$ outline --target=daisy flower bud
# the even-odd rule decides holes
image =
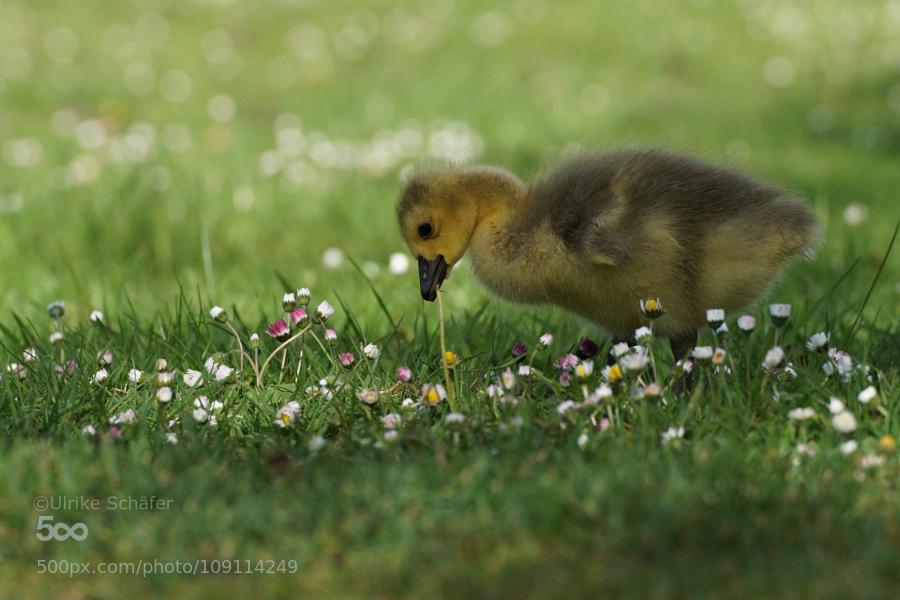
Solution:
[[[563,370],[567,370],[575,367],[578,363],[578,357],[570,353],[562,356],[556,361],[555,366],[559,369]]]
[[[554,337],[551,333],[544,333],[539,337],[539,341],[542,346],[548,347],[552,344]]]
[[[399,438],[399,432],[393,429],[389,429],[383,433],[383,439],[385,443],[392,443],[396,442]]]
[[[714,330],[721,326],[724,321],[725,313],[723,309],[717,308],[712,309],[708,309],[706,312],[706,318],[708,323]]]
[[[411,369],[407,366],[399,366],[395,372],[395,376],[399,381],[406,382],[410,381],[412,374]]]
[[[141,382],[143,379],[144,373],[137,369],[133,368],[128,371],[128,380],[131,382],[136,384]]]
[[[807,349],[811,352],[821,352],[826,349],[829,339],[829,335],[824,332],[819,332],[811,335],[806,344]]]
[[[102,324],[105,318],[104,313],[99,310],[93,310],[89,316],[89,321],[94,324]]]
[[[158,358],[155,363],[155,368],[157,372],[161,372],[167,370],[168,366],[168,361],[164,358]]]
[[[61,332],[57,331],[49,335],[49,342],[54,345],[60,343],[64,340],[64,336]]]
[[[870,385],[859,393],[857,398],[860,403],[867,404],[877,397],[878,393],[877,389],[873,386]]]
[[[570,373],[567,371],[563,371],[559,376],[558,381],[562,387],[568,387],[570,384]]]
[[[596,355],[599,350],[599,346],[592,340],[584,336],[580,341],[576,355],[582,359],[587,359]]]
[[[652,338],[652,330],[648,327],[641,327],[636,330],[634,335],[636,340],[641,343],[648,343]]]
[[[398,413],[389,413],[389,414],[382,416],[380,420],[386,429],[395,429],[401,426],[402,418]]]
[[[279,319],[271,324],[266,328],[266,333],[271,337],[281,340],[285,338],[289,335],[290,331],[288,324],[283,319]]]
[[[297,303],[296,297],[293,292],[288,292],[283,294],[282,302],[283,310],[286,312],[290,312],[296,307]]]
[[[223,365],[218,365],[215,371],[214,376],[217,382],[225,382],[231,379],[234,373],[234,369],[230,367]]]
[[[174,444],[173,445],[178,443],[178,438],[176,433],[172,432],[167,432],[165,438],[167,443],[172,444]]]
[[[99,363],[106,365],[110,365],[113,361],[113,353],[108,350],[105,350],[98,352],[97,356]]]
[[[786,324],[790,318],[791,312],[791,304],[771,304],[769,307],[770,311],[770,315],[773,323],[776,327],[780,327]]]
[[[307,288],[301,288],[296,291],[296,295],[297,303],[301,306],[306,306],[310,302],[311,296],[311,291]]]
[[[81,430],[82,434],[88,435],[92,435],[91,436],[96,434],[96,429],[93,425],[89,424],[84,426],[83,426]]]
[[[333,315],[335,311],[333,307],[326,301],[322,301],[316,308],[316,313],[318,317],[321,321],[325,321]]]
[[[737,320],[737,324],[739,329],[746,334],[750,334],[754,330],[756,325],[756,320],[754,316],[748,315],[741,315]]]
[[[857,429],[857,422],[853,414],[848,411],[842,411],[832,416],[832,425],[837,432],[844,433],[851,433]]]
[[[210,309],[209,313],[212,318],[217,321],[223,323],[227,322],[228,318],[227,312],[223,308],[219,306],[215,306]]]
[[[671,427],[661,434],[661,440],[663,444],[668,444],[674,441],[676,441],[684,437],[685,433],[685,428],[680,426],[678,427]]]
[[[370,343],[363,347],[362,352],[368,359],[373,360],[377,359],[380,355],[380,350],[377,345]]]
[[[192,412],[192,418],[197,422],[202,423],[207,421],[209,417],[208,413],[205,409],[201,408],[195,408]]]
[[[63,301],[55,301],[48,304],[47,309],[49,316],[54,319],[59,319],[63,317],[65,312],[65,305]]]
[[[101,368],[92,376],[90,382],[93,383],[101,383],[107,379],[109,375],[108,370]]]
[[[628,343],[624,342],[620,342],[614,345],[613,345],[610,351],[613,357],[617,358],[617,359],[630,351],[630,347]]]
[[[172,390],[169,386],[165,386],[159,388],[156,393],[156,397],[159,402],[163,403],[167,403],[171,401],[172,397]]]
[[[257,333],[253,333],[250,337],[249,341],[250,343],[250,347],[253,349],[258,349],[260,346],[260,338],[258,334]]]
[[[345,352],[343,353],[339,353],[338,357],[341,364],[345,367],[350,367],[355,361],[355,355],[351,352]]]
[[[462,413],[458,412],[449,412],[445,417],[445,422],[450,425],[459,425],[465,422],[465,417]]]
[[[569,411],[575,409],[577,406],[575,402],[571,400],[565,400],[557,405],[556,410],[561,415],[565,415]]]
[[[829,411],[833,414],[837,414],[845,410],[845,406],[842,400],[836,397],[831,397],[828,405]]]
[[[156,385],[159,387],[163,387],[171,385],[174,381],[174,372],[170,371],[162,371],[158,373],[156,379]]]
[[[729,329],[727,323],[723,322],[715,331],[715,332],[718,337],[727,339],[729,333]]]
[[[517,358],[523,356],[527,353],[528,348],[526,344],[522,343],[516,343],[512,348],[511,352],[513,357]]]
[[[333,329],[329,328],[330,329],[326,329],[324,337],[326,341],[332,344],[336,343],[338,338],[337,332]]]
[[[514,387],[516,378],[512,372],[508,367],[501,375],[501,379],[503,386],[507,389],[511,389]]]
[[[713,356],[714,352],[713,348],[709,346],[697,346],[692,350],[692,355],[694,359],[701,362],[705,362],[711,360]]]
[[[640,373],[645,369],[649,361],[648,354],[644,352],[628,353],[621,357],[619,361],[621,368],[630,373]]]
[[[297,307],[290,312],[290,318],[292,323],[298,327],[302,327],[308,319],[308,314],[303,308]]]
[[[646,386],[643,391],[644,398],[657,398],[662,394],[662,389],[660,385],[654,382]]]
[[[659,298],[652,298],[647,300],[640,300],[641,311],[646,318],[652,320],[660,317],[664,315],[665,311]]]
[[[532,375],[532,367],[528,365],[520,365],[518,369],[518,374],[521,376],[528,377]]]
[[[379,393],[377,390],[363,389],[358,392],[358,396],[361,401],[366,404],[370,405],[374,404],[378,401],[379,397]]]
[[[806,420],[814,418],[816,414],[814,409],[807,407],[801,407],[793,409],[788,412],[788,418],[792,420]]]
[[[767,351],[762,366],[770,372],[778,368],[782,363],[784,359],[784,351],[778,346],[776,346]]]
[[[183,375],[183,380],[186,385],[191,388],[197,387],[202,384],[203,380],[203,376],[202,372],[191,369],[187,369]]]
[[[458,364],[459,360],[459,356],[454,352],[450,351],[446,351],[443,355],[443,359],[447,366],[452,368]]]
[[[29,374],[28,368],[21,364],[17,363],[9,363],[7,366],[7,371],[19,377],[19,379],[23,380],[27,378]]]
[[[28,347],[23,350],[23,362],[33,362],[37,360],[38,356],[37,350],[33,347]]]

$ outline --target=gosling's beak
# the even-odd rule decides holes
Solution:
[[[448,265],[443,256],[439,255],[433,260],[429,260],[421,256],[418,257],[418,263],[420,279],[420,287],[422,298],[428,301],[435,301],[437,294],[436,290],[440,287],[448,272]]]

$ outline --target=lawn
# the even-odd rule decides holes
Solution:
[[[896,0],[551,2],[242,0],[0,1],[0,428],[0,597],[730,597],[893,597],[900,588],[900,259],[897,155],[900,149],[900,4]],[[455,364],[444,374],[437,304],[423,303],[395,221],[394,204],[406,173],[422,164],[471,161],[501,164],[528,179],[578,149],[652,145],[689,152],[785,185],[814,208],[826,234],[814,262],[795,262],[759,301],[701,331],[689,393],[675,394],[685,369],[652,334],[619,358],[620,371],[604,368],[612,342],[592,325],[549,307],[515,307],[488,296],[462,264],[443,287],[446,345]],[[787,323],[771,318],[769,304],[790,304]],[[288,338],[266,333],[279,320],[286,320]]]

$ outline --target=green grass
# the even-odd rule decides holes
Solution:
[[[890,440],[900,438],[900,248],[887,253],[898,221],[896,156],[900,145],[900,83],[896,68],[897,2],[538,2],[308,2],[136,2],[6,2],[0,6],[0,363],[21,362],[24,348],[38,349],[25,380],[3,370],[0,382],[0,597],[114,596],[533,597],[889,597],[900,585],[896,565],[900,550],[899,462]],[[403,168],[448,156],[427,151],[449,134],[477,160],[498,163],[528,177],[577,146],[597,148],[646,143],[690,151],[783,184],[810,201],[826,230],[817,260],[794,265],[748,313],[758,316],[756,332],[743,337],[728,314],[730,376],[699,366],[693,395],[675,396],[672,358],[661,339],[652,345],[664,397],[638,400],[633,376],[608,402],[558,414],[561,401],[584,399],[581,383],[562,389],[553,362],[586,335],[610,345],[592,326],[553,309],[512,307],[484,295],[463,267],[445,284],[448,346],[463,358],[453,375],[464,424],[447,423],[448,404],[401,408],[425,384],[442,383],[436,307],[419,301],[414,274],[394,275],[386,268],[391,253],[404,251],[392,214]],[[280,294],[304,285],[336,307],[337,344],[321,347],[307,334],[298,377],[299,345],[255,387],[249,366],[233,381],[190,390],[180,376],[212,356],[238,367],[235,338],[206,311],[224,305],[240,334],[261,333],[264,355],[277,345],[262,330],[282,315]],[[296,560],[296,573],[224,575],[54,575],[38,573],[38,560],[100,561]],[[36,510],[35,497],[152,497],[171,499],[170,510]],[[263,174],[259,162],[285,124],[300,128],[308,145],[290,155],[288,173]],[[821,370],[828,357],[805,350],[806,338],[821,330],[861,365],[846,382]],[[487,397],[519,342],[527,342],[535,376],[519,377],[503,402]],[[129,368],[151,372],[161,356],[178,372],[171,403],[158,403],[153,382],[128,383]],[[90,528],[86,541],[40,542],[34,535],[40,514]],[[103,122],[108,142],[92,149],[65,132],[67,115]],[[851,435],[833,430],[829,397],[841,397],[859,424]],[[200,393],[223,403],[216,427],[194,421],[193,402]],[[768,348],[782,345],[798,376],[758,368]],[[64,341],[52,347],[48,302],[65,299]],[[777,332],[767,317],[767,302],[792,303],[792,321]],[[221,93],[235,101],[234,119],[211,120],[208,101]],[[182,102],[171,100],[171,71],[188,73],[192,91]],[[294,399],[303,410],[287,429],[274,426],[277,410]],[[101,349],[114,352],[107,381],[91,384]],[[137,420],[111,438],[109,417],[133,408]],[[402,414],[397,440],[385,441],[381,415]],[[150,139],[143,159],[116,161],[123,143],[138,147]],[[328,247],[348,256],[336,270],[322,265]],[[848,206],[863,206],[867,218],[854,226],[843,217]],[[60,380],[52,368],[64,359],[78,362],[75,372]],[[798,406],[815,408],[815,418],[798,422],[787,415]],[[382,350],[375,362],[362,358],[361,345],[372,341]],[[666,444],[660,434],[681,424],[686,437]],[[178,149],[173,123],[190,133],[191,145]],[[413,368],[413,382],[395,384],[399,364]],[[356,396],[363,389],[384,391],[371,407]],[[879,396],[866,406],[855,399],[870,384]],[[333,399],[306,390],[327,378]],[[354,159],[335,165],[328,156],[351,148]],[[350,370],[336,364],[338,351],[358,358]],[[87,322],[93,309],[105,311],[106,327]],[[538,335],[554,333],[552,348],[540,349]],[[588,392],[602,382],[600,356]],[[846,456],[840,445],[852,438],[860,447]],[[406,143],[383,155],[384,139]],[[614,422],[602,432],[595,425],[606,415]]]

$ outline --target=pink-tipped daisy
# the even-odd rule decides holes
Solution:
[[[266,328],[266,333],[271,337],[278,339],[283,339],[289,334],[290,330],[288,324],[283,319],[279,319]]]
[[[355,361],[355,355],[351,352],[345,352],[343,353],[339,353],[338,358],[342,365],[346,367],[350,367]]]
[[[395,375],[398,380],[404,382],[409,382],[412,376],[412,370],[407,366],[401,366],[396,369]]]
[[[290,312],[290,319],[293,324],[297,326],[303,326],[308,319],[308,315],[306,311],[301,307],[297,307]]]

